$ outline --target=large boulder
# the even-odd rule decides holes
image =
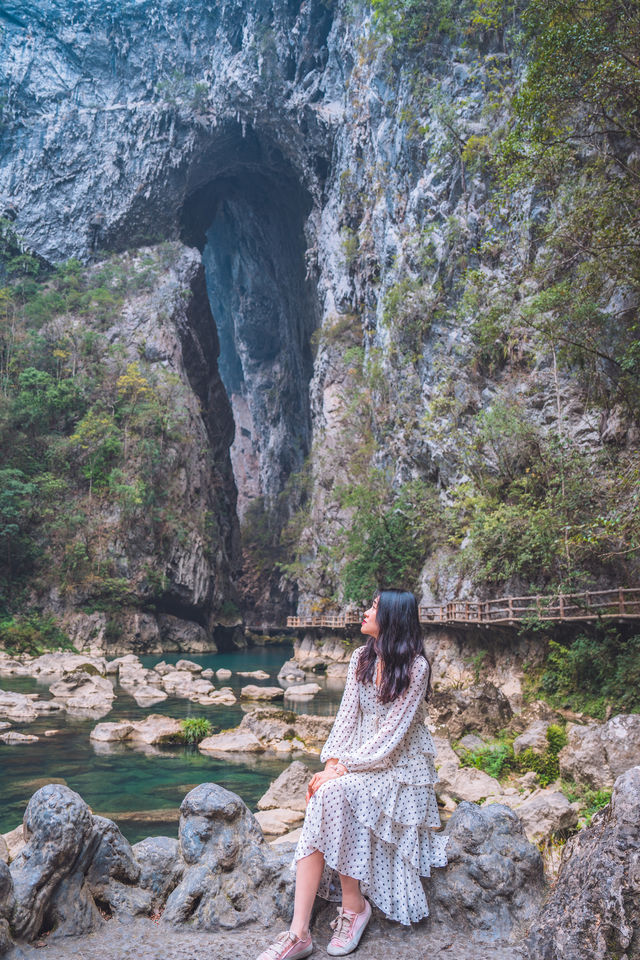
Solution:
[[[633,959],[640,956],[640,766],[634,766],[616,779],[610,805],[594,815],[590,825],[571,838],[564,846],[558,877],[538,918],[534,921],[527,942],[532,956],[539,960],[609,960],[614,957]]]
[[[182,725],[179,719],[155,714],[151,714],[143,721],[125,721],[100,723],[90,732],[90,739],[97,742],[108,742],[127,741],[140,744],[154,744],[180,741],[182,737]]]
[[[549,744],[547,738],[547,731],[550,725],[548,721],[542,720],[535,720],[513,741],[513,749],[516,756],[528,749],[535,753],[540,754],[544,753]]]
[[[114,688],[108,679],[100,675],[91,675],[84,670],[78,668],[50,685],[49,689],[53,697],[63,702],[68,713],[80,716],[103,715],[111,710],[113,700],[115,696]]]
[[[280,687],[268,686],[248,685],[241,688],[240,694],[242,698],[256,700],[273,700],[284,698],[284,690]]]
[[[543,864],[539,850],[527,840],[520,821],[516,814],[506,806],[498,805],[480,807],[463,801],[449,819],[444,831],[449,838],[447,848],[448,868],[434,870],[429,881],[430,924],[437,927],[443,925],[456,932],[466,932],[476,940],[516,940],[537,914],[544,894]]]
[[[436,726],[445,728],[450,738],[457,739],[470,732],[491,735],[508,726],[512,715],[512,710],[508,700],[501,690],[486,680],[485,682],[460,689],[449,689],[434,691],[428,704],[430,719]]]
[[[62,652],[44,654],[32,660],[26,665],[29,675],[35,677],[43,676],[60,677],[67,673],[72,673],[79,669],[91,675],[105,676],[107,672],[107,664],[104,657],[95,657],[83,654],[75,654]]]
[[[180,854],[185,863],[184,876],[167,900],[163,918],[165,922],[190,924],[211,930],[233,928],[260,920],[271,920],[274,914],[288,916],[292,907],[293,876],[284,869],[287,857],[279,856],[268,846],[254,817],[238,796],[213,783],[204,783],[192,790],[182,802],[179,832]]]
[[[521,819],[527,838],[534,843],[546,842],[559,833],[577,826],[581,810],[580,803],[570,803],[566,796],[559,791],[551,789],[539,789],[525,796],[520,795],[517,790],[506,792],[499,796],[487,799],[487,804],[498,803],[511,807]]]
[[[177,839],[164,837],[149,837],[135,844],[132,848],[136,860],[140,868],[139,888],[145,891],[146,905],[145,912],[151,914],[163,907],[168,897],[183,876],[185,866],[179,854],[179,843]]]
[[[620,714],[602,724],[580,725],[567,725],[568,743],[559,753],[560,772],[562,776],[597,789],[611,788],[618,777],[632,767],[640,764],[640,714]]]
[[[9,926],[9,922],[14,906],[13,883],[9,868],[4,860],[0,859],[0,957],[4,955],[11,947],[13,943]]]
[[[92,815],[86,803],[78,794],[61,784],[49,784],[36,792],[28,803],[23,820],[26,845],[11,864],[15,901],[12,913],[12,928],[18,938],[31,939],[39,933],[44,924],[57,935],[86,933],[103,921],[85,882],[85,875],[100,840],[94,832]]]
[[[463,800],[473,802],[477,802],[487,797],[498,795],[503,791],[499,781],[486,773],[474,767],[462,767],[448,760],[437,769],[439,780],[434,787],[439,798],[444,801],[450,800],[457,801]]]
[[[31,722],[37,718],[38,713],[35,707],[34,699],[23,694],[15,693],[11,691],[0,690],[0,716],[5,717],[14,722]]]

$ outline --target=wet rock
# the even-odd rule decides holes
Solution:
[[[310,699],[323,689],[316,683],[308,683],[291,686],[287,688],[284,693],[285,699],[298,700],[298,699],[303,700]]]
[[[429,883],[430,928],[442,925],[488,941],[516,939],[535,917],[544,895],[543,865],[540,851],[526,839],[520,820],[512,810],[502,805],[479,807],[472,803],[462,802],[447,823],[444,832],[450,838],[447,847],[448,866],[445,870],[433,870]]]
[[[262,687],[255,685],[248,685],[241,688],[241,697],[246,699],[261,700],[269,700],[282,699],[284,696],[284,690],[279,687]]]
[[[126,664],[137,665],[138,669],[143,669],[139,657],[134,654],[129,654],[116,658],[107,662],[106,669],[107,675],[113,675],[119,673],[121,666]]]
[[[640,714],[621,715],[612,718],[605,723],[585,726],[571,724],[567,725],[568,743],[559,753],[560,775],[596,789],[611,788],[618,777],[632,767],[640,764]]]
[[[308,784],[313,774],[311,770],[302,761],[296,760],[289,765],[270,786],[266,792],[260,799],[257,805],[259,810],[265,810],[279,808],[286,808],[304,812],[306,808],[306,793]]]
[[[203,669],[200,675],[203,679],[207,679],[211,680],[214,676],[214,672],[212,668]]]
[[[31,939],[39,933],[45,921],[57,936],[87,933],[102,921],[85,882],[84,876],[99,842],[94,833],[92,817],[88,807],[79,795],[64,785],[50,784],[37,791],[27,805],[23,822],[27,843],[10,866],[14,886],[15,904],[12,914],[12,927],[18,938]]]
[[[179,719],[152,714],[143,721],[132,723],[133,729],[129,737],[132,741],[150,744],[156,744],[166,742],[170,742],[175,739],[182,739],[182,725]]]
[[[82,654],[58,653],[48,653],[34,659],[27,664],[28,675],[35,677],[44,676],[55,676],[62,677],[66,674],[75,672],[76,670],[83,671],[91,675],[105,676],[107,672],[107,664],[104,657],[94,657]]]
[[[151,706],[157,703],[162,702],[168,698],[168,695],[165,691],[153,686],[144,685],[133,690],[133,696],[139,706]]]
[[[192,661],[184,659],[177,660],[175,667],[176,671],[187,671],[193,674],[200,674],[202,671],[202,666]]]
[[[304,812],[288,808],[273,808],[275,809],[262,810],[255,814],[255,818],[264,834],[266,836],[270,838],[284,835],[301,824],[304,819]]]
[[[0,734],[0,742],[9,745],[23,745],[28,743],[37,742],[40,737],[33,735],[22,734],[13,730]]]
[[[224,687],[217,690],[212,690],[209,694],[197,696],[196,702],[205,705],[223,704],[224,705],[232,705],[237,702],[237,698],[230,687]]]
[[[537,720],[527,727],[513,742],[513,746],[514,754],[517,756],[525,750],[530,749],[535,753],[540,754],[544,753],[548,746],[547,731],[550,724],[546,721],[542,720]]]
[[[211,693],[214,688],[212,683],[208,680],[197,677],[191,672],[187,670],[174,670],[163,675],[161,680],[164,690],[171,696],[175,696],[181,698],[191,699],[199,695],[207,695]]]
[[[133,730],[133,723],[123,721],[118,722],[107,722],[98,724],[90,733],[90,739],[95,741],[108,742],[116,742],[128,739]]]
[[[206,783],[192,790],[182,802],[179,835],[180,851],[186,866],[183,878],[168,899],[163,916],[164,921],[170,923],[189,923],[212,930],[237,927],[258,920],[270,922],[274,914],[286,915],[290,912],[293,878],[283,870],[286,858],[279,857],[266,843],[257,822],[240,798],[216,784]]]
[[[558,877],[539,916],[534,922],[527,940],[531,956],[539,960],[609,960],[613,957],[636,958],[640,947],[640,766],[634,766],[616,779],[611,804],[594,815],[590,825],[568,840],[564,847]]]
[[[226,668],[221,668],[216,671],[216,676],[218,680],[222,681],[230,679],[232,675],[232,671]]]
[[[477,802],[487,797],[502,794],[502,789],[499,781],[484,772],[473,767],[462,767],[447,761],[437,768],[439,781],[435,786],[437,796],[444,801],[451,799],[455,801],[463,800]]]
[[[164,661],[159,661],[153,669],[158,674],[162,677],[163,676],[171,672],[175,669],[173,665],[169,665]]]
[[[110,711],[115,694],[112,684],[105,676],[87,674],[83,669],[78,669],[73,672],[65,675],[59,680],[50,685],[49,690],[54,697],[63,702],[67,711],[72,714],[85,711]]]
[[[36,719],[38,715],[35,708],[34,699],[25,695],[4,690],[0,690],[0,716],[6,717],[10,720],[16,722],[30,722]]]
[[[255,670],[253,671],[238,671],[238,675],[246,678],[250,678],[262,680],[270,679],[270,674],[262,670]]]
[[[512,709],[506,696],[493,684],[488,681],[462,689],[451,689],[434,691],[428,705],[430,719],[437,726],[445,728],[450,738],[458,739],[467,733],[494,734],[508,725],[512,715]]]
[[[289,660],[282,666],[278,674],[278,680],[284,681],[301,682],[305,681],[305,673],[298,665],[295,660]]]

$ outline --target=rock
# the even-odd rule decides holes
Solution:
[[[289,687],[284,691],[284,695],[285,699],[290,699],[295,700],[299,699],[304,700],[309,699],[316,695],[322,688],[316,683],[310,683],[306,684],[302,684]]]
[[[269,837],[280,836],[290,831],[295,827],[301,824],[304,819],[304,812],[297,810],[286,808],[273,808],[275,809],[262,810],[255,814],[255,818],[264,834]]]
[[[99,842],[94,834],[93,819],[88,807],[79,795],[64,785],[50,784],[37,791],[29,801],[24,816],[24,829],[27,843],[11,865],[16,905],[12,914],[12,927],[18,938],[31,939],[39,933],[45,918],[57,936],[86,933],[103,922],[83,878]]]
[[[143,721],[132,723],[133,730],[128,738],[132,741],[148,744],[155,744],[182,740],[182,726],[180,720],[165,716],[152,714]]]
[[[289,765],[270,786],[257,805],[259,810],[267,810],[283,807],[304,812],[306,808],[306,793],[308,784],[313,774],[311,770],[301,761],[296,760]]]
[[[510,722],[511,729],[522,732],[536,721],[544,721],[548,724],[562,722],[563,720],[563,715],[554,710],[545,701],[535,700],[526,704],[519,712],[514,714]]]
[[[474,938],[492,941],[513,939],[528,926],[536,915],[545,892],[542,859],[539,850],[527,840],[518,816],[507,807],[499,805],[481,807],[463,801],[447,822],[444,833],[449,839],[446,850],[449,866],[444,870],[434,870],[429,881],[428,894],[432,923],[436,928],[441,925]]]
[[[10,918],[14,908],[14,904],[13,883],[10,871],[0,852],[0,956],[4,956],[13,945],[9,923]]]
[[[444,763],[449,762],[456,766],[460,766],[460,759],[458,755],[453,749],[450,742],[447,738],[434,733],[432,738],[436,749],[436,757],[435,761],[437,771]]]
[[[305,673],[298,665],[295,660],[289,660],[282,666],[278,674],[278,680],[298,682],[303,682],[305,679]]]
[[[485,741],[475,734],[467,734],[459,739],[459,745],[466,751],[473,752],[486,746]]]
[[[457,801],[463,800],[476,802],[490,796],[501,795],[502,788],[498,780],[479,770],[474,767],[461,767],[447,761],[437,769],[439,781],[435,786],[436,793],[441,799],[450,798]]]
[[[225,668],[221,668],[216,671],[216,676],[218,680],[222,681],[230,679],[232,675],[232,671]]]
[[[263,752],[265,748],[257,737],[251,731],[238,729],[236,730],[226,731],[216,734],[201,741],[198,746],[200,751],[204,753],[235,752],[248,752],[252,753]]]
[[[155,912],[161,908],[184,874],[184,863],[180,856],[178,839],[163,837],[149,837],[134,845],[132,849],[140,870],[139,887],[146,892],[147,913]]]
[[[211,680],[214,676],[214,672],[212,668],[208,668],[202,670],[200,675],[202,678]]]
[[[158,625],[160,636],[160,646],[163,651],[186,651],[197,654],[217,653],[217,646],[210,631],[200,624],[190,620],[184,620],[169,614],[159,614],[158,619]],[[222,400],[219,410],[225,410],[225,405]]]
[[[167,699],[168,695],[165,691],[153,686],[144,685],[133,690],[133,696],[139,706],[150,706],[156,703],[161,702]]]
[[[326,637],[319,639],[309,632],[301,641],[296,641],[294,645],[294,660],[303,672],[328,672],[329,666],[335,665],[339,672],[333,675],[346,675],[353,650],[347,648],[340,638],[334,637]]]
[[[32,735],[28,735],[22,734],[16,731],[10,731],[5,733],[0,734],[0,742],[1,742],[7,745],[21,745],[32,742],[38,742],[39,737]]]
[[[7,722],[0,722],[0,731],[4,731],[10,728],[11,727],[11,723]]]
[[[132,890],[140,879],[141,869],[128,842],[112,820],[98,816],[93,816],[94,843],[97,837],[96,848],[86,874],[86,881],[93,899],[120,916],[131,915],[147,911],[149,904],[149,897],[132,898]]]
[[[209,694],[197,696],[197,702],[203,705],[212,705],[217,704],[232,705],[236,703],[237,699],[231,688],[227,687],[223,687],[218,690],[212,690]]]
[[[56,736],[62,733],[63,733],[63,731],[59,729],[49,729],[44,731],[44,736],[47,737],[51,737]]]
[[[434,724],[445,728],[450,738],[458,739],[468,732],[474,732],[491,735],[508,726],[512,713],[512,709],[505,695],[493,683],[486,682],[462,689],[451,689],[434,691],[428,704],[429,717]]]
[[[614,717],[602,724],[594,724],[586,726],[571,724],[567,725],[568,743],[559,753],[559,763],[561,776],[589,786],[595,789],[611,788],[618,777],[632,767],[640,764],[640,714],[621,715]]]
[[[256,670],[252,671],[238,671],[238,675],[247,678],[252,678],[261,680],[265,680],[270,678],[270,674],[262,670]]]
[[[30,722],[36,719],[38,715],[35,706],[33,699],[22,694],[10,692],[11,691],[0,690],[0,716],[6,717],[10,720],[16,722]]]
[[[66,674],[82,671],[90,675],[106,676],[107,670],[107,664],[104,657],[93,657],[82,654],[58,653],[47,653],[32,660],[27,665],[28,675],[35,677],[46,676],[55,676],[62,677]]]
[[[175,668],[164,661],[160,661],[155,665],[153,669],[157,673],[162,677],[168,673],[173,672]]]
[[[535,844],[546,842],[559,832],[577,826],[581,808],[579,803],[570,803],[563,793],[556,790],[542,789],[524,798],[515,791],[515,795],[503,795],[497,798],[488,798],[485,805],[495,802],[507,805],[517,813],[521,820],[528,839]]]
[[[9,849],[4,837],[0,834],[0,861],[7,863],[9,862]],[[0,896],[0,903],[2,902],[2,898]]]
[[[261,687],[254,685],[249,685],[241,688],[241,697],[246,699],[261,700],[272,700],[284,698],[284,692],[282,688],[278,687]]]
[[[79,669],[65,675],[59,680],[50,685],[49,690],[54,697],[63,702],[67,711],[71,714],[87,711],[110,711],[115,694],[113,687],[109,680],[99,675],[89,675],[83,669]]]
[[[121,721],[119,722],[107,722],[98,724],[91,732],[89,736],[91,740],[106,742],[115,742],[128,739],[133,730],[133,723]]]
[[[640,805],[640,766],[634,766],[616,778],[610,805],[595,814],[590,825],[571,837],[564,846],[558,876],[539,915],[534,921],[527,939],[530,955],[538,960],[609,960],[614,957],[637,958],[640,925],[640,831],[638,826]]]
[[[246,713],[238,729],[249,730],[255,734],[265,747],[286,752],[295,749],[302,749],[310,753],[320,753],[333,725],[334,718],[298,714],[275,707],[261,707]]]
[[[542,720],[536,720],[525,729],[513,742],[513,746],[514,754],[517,756],[525,750],[530,748],[534,753],[543,754],[549,745],[546,734],[549,726],[549,722]]]
[[[24,834],[23,824],[20,825],[2,836],[9,852],[9,862],[15,859],[25,845],[26,841]]]
[[[187,671],[193,674],[200,674],[202,671],[202,666],[192,661],[184,659],[179,659],[175,666],[175,671]]]
[[[214,690],[213,686],[209,680],[198,678],[196,679],[192,672],[185,670],[179,671],[173,670],[162,676],[162,686],[169,695],[181,698],[191,698],[197,695],[208,695]]]
[[[293,830],[281,836],[269,840],[272,847],[277,848],[281,848],[286,844],[293,851],[297,845],[299,839],[302,832],[302,827]]]
[[[289,915],[294,876],[283,870],[287,856],[280,858],[267,844],[256,821],[240,798],[216,784],[205,783],[192,790],[182,802],[179,832],[180,852],[186,866],[183,878],[168,898],[163,916],[164,922],[175,923],[188,922],[194,926],[214,930],[223,928],[230,929],[276,915]]]

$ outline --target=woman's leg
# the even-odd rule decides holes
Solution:
[[[309,855],[298,860],[296,870],[296,882],[294,912],[290,929],[292,934],[303,939],[308,935],[312,909],[320,883],[324,866],[324,856],[321,851],[317,850]]]
[[[351,877],[345,875],[339,874],[342,891],[342,909],[350,912],[361,913],[365,906],[365,900],[360,890],[359,881]]]

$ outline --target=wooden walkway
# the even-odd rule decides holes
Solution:
[[[440,606],[420,606],[419,611],[420,621],[424,624],[467,624],[472,625],[489,624],[516,625],[528,620],[561,622],[594,621],[599,619],[640,620],[640,587],[547,596],[513,596],[484,601],[454,601]],[[287,617],[287,627],[298,628],[319,628],[340,629],[361,624],[362,612],[351,611],[346,613],[307,617]]]

